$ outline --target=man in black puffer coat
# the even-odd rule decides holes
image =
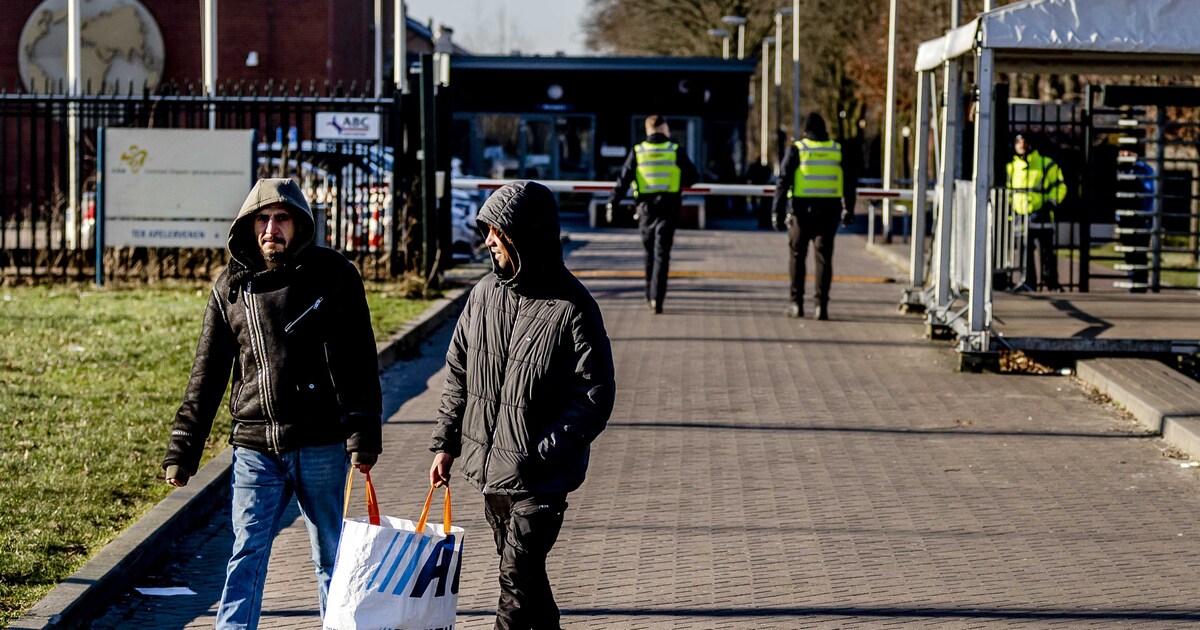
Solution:
[[[232,489],[234,543],[216,622],[216,628],[257,628],[263,586],[273,538],[293,494],[299,502],[309,532],[318,581],[318,595],[322,616],[340,533],[345,477],[350,464],[366,473],[381,453],[381,396],[376,349],[363,283],[356,268],[339,252],[313,244],[314,224],[310,208],[297,185],[291,179],[262,179],[252,189],[229,230],[228,244],[232,259],[210,293],[190,380],[174,421],[164,465],[167,483],[182,488],[195,472],[232,371],[231,413],[233,454]]]
[[[559,614],[546,573],[546,557],[556,541],[567,505],[566,496],[584,482],[592,440],[605,428],[613,407],[615,384],[611,348],[599,308],[587,290],[564,266],[556,202],[550,190],[537,182],[512,182],[491,195],[477,215],[492,255],[494,271],[474,287],[456,327],[447,355],[448,371],[431,447],[436,454],[429,475],[435,487],[449,482],[451,465],[456,461],[463,477],[484,494],[485,512],[501,556],[496,629],[558,629]]]

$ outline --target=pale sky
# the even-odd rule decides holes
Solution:
[[[590,54],[584,50],[584,36],[580,25],[588,0],[406,0],[409,17],[426,25],[431,17],[436,25],[443,24],[454,29],[454,41],[476,54],[507,54],[517,49],[524,55],[552,55],[559,51],[572,55]]]

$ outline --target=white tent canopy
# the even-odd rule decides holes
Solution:
[[[940,37],[920,45],[915,66],[917,72],[933,70],[948,60],[962,56],[977,47],[995,50],[997,71],[1051,69],[1055,72],[1122,73],[1151,68],[1158,73],[1193,74],[1200,70],[1200,3],[1195,0],[1026,0],[995,9]]]
[[[993,221],[989,200],[993,192],[994,84],[1000,72],[1043,73],[1200,75],[1200,0],[1024,0],[979,15],[976,19],[920,46],[915,66],[918,77],[917,111],[918,129],[927,129],[931,122],[933,73],[941,71],[943,80],[937,198],[938,213],[931,267],[933,286],[926,289],[923,264],[925,197],[923,184],[914,186],[914,213],[910,276],[912,287],[903,300],[923,302],[931,325],[947,325],[960,330],[960,349],[985,352],[991,345],[991,278],[993,266],[989,221]],[[929,172],[922,142],[916,142],[914,182],[925,182]],[[960,86],[969,74],[975,93],[968,114]],[[962,151],[970,151],[974,173],[960,173]],[[971,146],[963,146],[961,130],[966,124],[975,126]],[[968,301],[965,310],[955,313],[952,308],[958,298]]]

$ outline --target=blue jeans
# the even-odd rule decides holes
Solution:
[[[262,597],[272,542],[280,527],[281,519],[295,494],[310,538],[313,562],[316,567],[320,613],[324,615],[328,588],[335,560],[343,513],[343,491],[350,460],[342,443],[306,448],[278,454],[264,453],[240,447],[234,447],[232,478],[232,519],[234,541],[216,621],[216,629],[257,628],[261,610]]]

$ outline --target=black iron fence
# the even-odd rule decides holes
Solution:
[[[297,179],[318,216],[318,238],[354,259],[366,277],[390,277],[421,266],[420,212],[411,209],[417,169],[403,139],[415,131],[414,122],[403,122],[400,94],[376,97],[353,87],[269,83],[225,85],[214,97],[198,94],[196,88],[169,85],[153,93],[111,93],[91,95],[0,93],[0,277],[5,280],[86,279],[94,278],[96,254],[97,133],[103,127],[255,130],[257,176],[285,176]],[[226,251],[134,248],[104,248],[104,272],[113,278],[208,277],[225,262]],[[317,112],[381,113],[382,127],[378,141],[356,142],[318,140],[315,125]],[[231,220],[238,208],[229,208]]]
[[[1178,289],[1196,290],[1200,284],[1200,121],[1200,88],[1105,86],[1102,90],[1089,88],[1084,103],[1072,104],[1009,101],[1001,96],[1004,137],[997,137],[995,182],[1007,181],[1006,165],[1013,161],[1013,138],[1020,133],[1031,147],[1059,166],[1067,186],[1065,196],[1051,214],[1020,216],[1013,206],[1014,190],[996,186],[995,288],[1021,289],[1112,290],[1139,292]],[[1030,254],[1035,247],[1052,253],[1048,260]],[[1057,279],[1046,269],[1062,267]]]
[[[997,138],[994,180],[997,184],[994,194],[996,213],[994,236],[996,274],[994,288],[1013,290],[1086,290],[1086,268],[1081,235],[1088,211],[1083,192],[1085,153],[1083,148],[1086,132],[1082,106],[1068,103],[1046,103],[1007,98],[1006,88],[998,101],[1008,105],[999,110],[1004,119],[996,129],[1005,135]],[[1038,167],[1047,169],[1052,162],[1065,188],[1061,201],[1056,195],[1016,188],[1008,175],[1011,168],[1015,168],[1015,137],[1022,136],[1027,152],[1036,151],[1042,158]],[[1036,202],[1013,203],[1020,196]],[[1042,186],[1053,176],[1046,172]]]
[[[1200,123],[1196,120],[1200,107],[1200,89],[1188,87],[1105,86],[1103,90],[1088,90],[1089,124],[1088,165],[1096,222],[1108,227],[1107,232],[1093,237],[1090,250],[1094,278],[1101,287],[1106,285],[1135,292],[1175,289],[1196,290],[1200,285]]]

